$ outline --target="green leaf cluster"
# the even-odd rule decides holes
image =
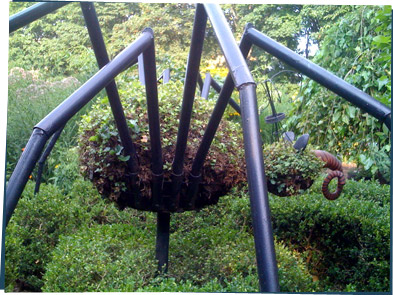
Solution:
[[[315,155],[312,151],[310,146],[307,146],[304,151],[296,151],[291,143],[282,139],[270,145],[265,145],[263,149],[264,153],[265,170],[266,176],[271,184],[278,186],[278,192],[295,190],[292,193],[300,193],[303,191],[301,190],[297,192],[295,187],[290,184],[297,179],[311,180],[309,181],[311,182],[320,175],[324,163],[318,158]]]
[[[383,124],[366,113],[313,81],[306,79],[301,94],[295,102],[286,124],[286,128],[301,133],[309,133],[319,148],[331,151],[340,155],[345,161],[352,161],[361,166],[372,175],[388,181],[390,177],[390,132]],[[340,17],[340,21],[326,29],[324,38],[319,51],[312,61],[325,68],[386,105],[390,105],[391,90],[390,85],[391,70],[390,66],[391,52],[391,47],[388,42],[391,30],[391,18],[388,7],[360,6]]]
[[[74,77],[70,77],[62,79],[59,77],[50,81],[46,81],[43,76],[41,71],[29,71],[19,67],[10,69],[8,77],[8,102],[7,125],[7,150],[6,154],[7,168],[7,179],[13,170],[26,144],[29,139],[34,126],[38,123],[73,92],[80,86],[80,82]],[[64,129],[56,145],[67,149],[75,145],[77,141],[76,138],[78,127],[78,122],[81,114],[85,112],[87,105],[80,113],[70,120]],[[55,149],[52,155],[56,163],[52,166],[48,166],[48,172],[44,176],[45,179],[52,176],[54,166],[58,164],[58,158],[59,154]]]
[[[128,167],[125,162],[129,159],[123,149],[111,109],[108,103],[108,99],[104,98],[93,105],[91,111],[82,118],[79,130],[79,149],[82,173],[96,184],[100,193],[119,203],[124,199],[130,188],[126,186]],[[246,180],[245,165],[243,153],[242,130],[239,123],[222,120],[202,168],[203,183],[209,186],[212,182],[216,187],[215,191],[224,194],[232,187]],[[148,124],[147,104],[145,96],[145,90],[138,80],[129,79],[126,83],[119,78],[119,86],[122,103],[131,136],[137,152],[139,164],[139,170],[138,174],[144,197],[150,198],[151,166],[151,151]],[[161,142],[163,155],[163,165],[164,181],[169,182],[175,150],[182,100],[182,91],[183,86],[180,81],[160,85],[158,89]],[[206,100],[196,96],[193,105],[193,109],[185,154],[184,167],[185,179],[187,179],[194,159],[215,104],[215,100]]]
[[[47,265],[52,259],[52,253],[62,235],[68,235],[78,232],[80,227],[89,227],[98,224],[126,223],[133,224],[139,219],[139,212],[120,211],[112,204],[104,201],[90,183],[78,178],[72,184],[72,189],[66,194],[55,185],[42,183],[39,194],[34,195],[34,182],[29,181],[14,213],[6,229],[5,250],[5,281],[6,291],[40,291],[44,283],[43,278]]]

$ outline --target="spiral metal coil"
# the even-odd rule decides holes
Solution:
[[[320,150],[314,150],[315,155],[320,159],[325,162],[324,168],[328,168],[332,170],[327,176],[324,180],[322,186],[322,192],[325,197],[329,200],[333,200],[337,199],[340,195],[345,184],[346,180],[343,171],[341,162],[334,156],[328,152]],[[338,183],[335,192],[331,193],[329,190],[328,186],[332,179],[338,178]]]

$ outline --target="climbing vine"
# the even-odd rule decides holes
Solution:
[[[310,133],[313,139],[313,143],[325,149],[338,154],[345,160],[354,161],[370,174],[388,180],[390,173],[390,133],[387,127],[366,113],[321,86],[312,80],[306,79],[303,89],[295,103],[287,122],[288,126],[297,132]],[[361,6],[342,17],[338,23],[327,30],[319,51],[312,61],[325,68],[385,104],[390,106],[391,100],[391,70],[390,66],[391,52],[390,41],[391,29],[391,11],[389,6],[381,7]]]

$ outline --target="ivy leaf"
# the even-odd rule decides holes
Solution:
[[[354,118],[356,113],[356,108],[352,106],[348,106],[346,109],[346,111],[348,115],[350,118]]]
[[[342,121],[347,124],[349,124],[349,121],[348,116],[344,115],[342,117]]]
[[[389,80],[387,77],[388,76],[383,76],[379,78],[378,81],[378,90],[379,90],[384,86],[387,84],[388,84]]]
[[[119,160],[125,162],[129,160],[130,158],[129,154],[128,156],[119,155],[118,158]]]
[[[89,141],[93,142],[98,141],[99,137],[96,135],[92,136],[89,138]]]
[[[380,36],[377,36],[373,38],[373,42],[377,44],[386,43],[384,44],[389,44],[391,40],[392,39],[386,36],[384,36],[378,35]]]
[[[363,154],[362,153],[359,157],[359,158],[361,162],[364,166],[365,170],[368,170],[374,163],[374,161],[370,158],[366,156]]]
[[[335,122],[340,118],[341,113],[337,112],[335,112],[333,116],[333,117],[332,121]]]

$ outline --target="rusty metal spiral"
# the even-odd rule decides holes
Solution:
[[[328,152],[321,150],[312,150],[318,158],[325,162],[324,168],[328,168],[332,170],[327,176],[324,180],[322,186],[322,192],[325,197],[329,200],[334,200],[338,198],[341,193],[346,180],[342,169],[342,165],[340,161],[334,156]],[[331,193],[329,190],[328,186],[332,179],[338,178],[338,183],[335,192]]]

